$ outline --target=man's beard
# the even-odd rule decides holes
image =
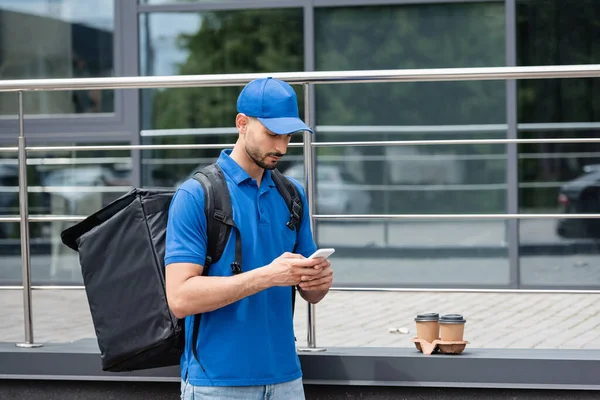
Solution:
[[[246,144],[245,149],[248,155],[256,165],[266,170],[272,170],[276,168],[277,162],[270,165],[264,161],[268,156],[283,157],[284,154],[278,153],[277,152],[267,153],[261,157],[258,149],[250,149]]]

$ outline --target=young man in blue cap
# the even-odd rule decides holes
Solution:
[[[251,81],[240,93],[237,103],[236,126],[240,135],[233,149],[222,151],[217,163],[223,171],[230,193],[234,220],[242,237],[243,273],[233,275],[230,266],[235,250],[230,239],[220,260],[210,266],[209,276],[201,276],[205,260],[207,239],[203,188],[196,180],[188,179],[177,191],[170,206],[165,255],[167,300],[176,317],[181,318],[202,313],[197,343],[192,343],[190,318],[186,318],[186,347],[181,359],[181,398],[304,400],[301,369],[295,346],[290,287],[297,285],[302,298],[312,303],[320,301],[327,293],[332,283],[332,271],[327,259],[307,259],[316,249],[310,226],[308,207],[303,187],[294,180],[304,204],[304,214],[297,232],[288,229],[289,211],[271,176],[271,172],[285,154],[292,134],[299,131],[313,131],[299,118],[297,98],[291,86],[280,80],[268,78]],[[196,346],[198,359],[193,356],[192,345]],[[296,252],[292,252],[297,241]]]

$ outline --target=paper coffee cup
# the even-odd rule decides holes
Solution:
[[[416,322],[417,338],[422,339],[430,343],[439,338],[439,313],[427,313],[425,314],[419,314],[415,319]]]
[[[464,332],[464,328],[466,321],[462,314],[446,314],[439,318],[440,333],[440,337],[442,341],[463,341]]]

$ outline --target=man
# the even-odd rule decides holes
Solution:
[[[296,352],[293,328],[291,285],[297,285],[300,295],[308,302],[317,303],[326,295],[332,283],[332,271],[327,259],[307,259],[316,249],[310,226],[308,207],[303,188],[294,180],[304,204],[304,214],[297,232],[288,229],[289,211],[271,176],[271,171],[286,152],[292,133],[312,130],[299,118],[296,94],[289,84],[279,80],[268,78],[251,81],[240,93],[237,103],[236,125],[239,135],[233,150],[223,150],[217,162],[222,169],[230,192],[234,220],[240,232],[243,258],[241,274],[233,274],[230,265],[235,253],[234,241],[230,239],[220,260],[209,267],[209,276],[201,276],[205,260],[207,239],[202,185],[192,179],[187,180],[177,191],[170,206],[165,259],[167,300],[176,317],[181,318],[202,313],[196,346],[199,363],[192,353],[190,318],[186,318],[186,347],[181,359],[181,398],[240,399],[248,400],[269,398],[287,400],[304,399],[300,364]],[[292,252],[297,241],[296,253]]]

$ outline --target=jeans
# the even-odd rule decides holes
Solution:
[[[292,381],[277,384],[257,386],[222,387],[218,386],[194,386],[186,381],[182,381],[181,386],[181,400],[201,400],[205,399],[216,400],[222,400],[226,399],[231,400],[305,400],[302,377]]]

